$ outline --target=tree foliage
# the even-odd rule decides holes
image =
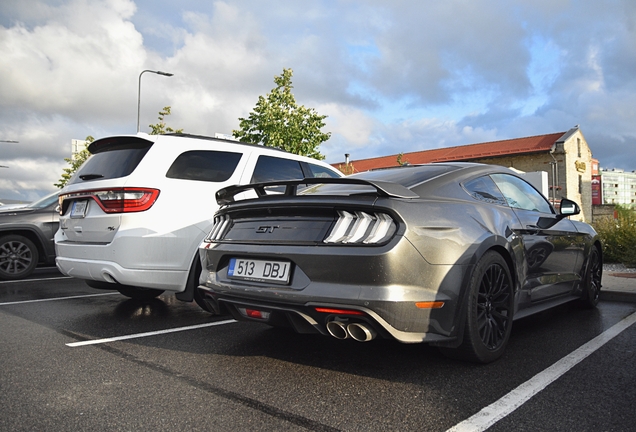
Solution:
[[[86,147],[79,152],[74,155],[70,158],[63,159],[71,166],[64,169],[60,179],[53,185],[61,189],[66,185],[72,176],[79,168],[91,155]],[[93,142],[94,138],[90,135],[85,138],[85,141],[89,144]]]
[[[604,262],[611,263],[621,263],[629,267],[636,267],[636,211],[626,207],[616,206],[615,211],[615,217],[606,217],[594,222],[593,226],[598,233],[603,247],[603,256]]]
[[[165,106],[162,111],[159,111],[159,117],[158,115],[159,122],[156,124],[150,124],[149,126],[152,130],[150,134],[153,135],[158,135],[168,133],[183,133],[183,129],[174,129],[171,127],[166,125],[165,121],[165,117],[171,114],[171,106]]]
[[[303,106],[298,106],[292,91],[292,69],[283,69],[283,74],[274,78],[276,86],[266,97],[260,96],[253,110],[247,118],[239,118],[240,124],[240,130],[233,130],[233,136],[241,141],[261,145],[280,148],[289,152],[321,160],[325,158],[318,150],[319,145],[330,138],[331,133],[325,133],[320,130],[325,126],[324,120],[327,116],[318,114],[314,109]]]

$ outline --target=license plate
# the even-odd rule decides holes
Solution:
[[[232,258],[229,263],[228,276],[231,278],[246,280],[271,282],[281,284],[287,284],[289,281],[291,263],[282,261],[260,260],[236,258]]]
[[[82,200],[80,201],[74,201],[72,205],[71,213],[70,217],[73,218],[84,218],[85,216],[88,205],[88,201],[86,200]]]

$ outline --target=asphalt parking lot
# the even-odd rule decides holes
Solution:
[[[603,296],[598,309],[590,311],[571,304],[515,322],[507,352],[501,360],[485,366],[447,360],[433,347],[378,340],[368,343],[297,334],[208,315],[192,303],[182,303],[167,294],[148,302],[136,302],[113,292],[92,290],[79,280],[63,277],[54,269],[43,269],[26,281],[0,283],[0,430],[252,430],[330,430],[363,431],[373,430],[462,431],[477,430],[632,431],[636,416],[636,290],[636,279],[606,276]]]

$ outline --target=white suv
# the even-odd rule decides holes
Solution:
[[[151,135],[141,134],[107,137],[95,141],[87,147],[92,155],[80,168],[60,194],[60,227],[55,236],[56,264],[63,274],[83,279],[94,288],[116,289],[131,298],[152,298],[166,291],[173,291],[182,301],[195,301],[205,309],[209,309],[195,291],[200,273],[198,246],[211,229],[214,214],[218,207],[215,197],[216,190],[230,185],[312,177],[342,177],[340,172],[324,162],[263,146],[246,144],[235,141],[180,134]]]

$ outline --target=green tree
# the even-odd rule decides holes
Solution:
[[[150,124],[149,126],[152,130],[151,135],[158,135],[168,133],[183,133],[183,129],[174,129],[166,125],[165,120],[164,122],[165,117],[171,114],[171,106],[165,106],[162,111],[159,111],[159,123],[155,124]]]
[[[63,159],[71,166],[63,169],[63,173],[57,183],[53,185],[61,189],[65,186],[72,176],[77,170],[91,155],[89,151],[85,148],[74,155],[70,158]],[[87,145],[93,142],[94,138],[90,135],[85,138]]]
[[[240,130],[233,130],[233,137],[245,142],[280,148],[289,152],[321,160],[325,158],[318,150],[319,145],[329,139],[331,134],[322,132],[321,128],[325,126],[324,120],[327,116],[318,114],[314,109],[303,106],[298,106],[292,91],[292,69],[283,69],[283,74],[274,78],[276,86],[266,97],[259,96],[257,104],[247,118],[239,118],[240,124]]]

